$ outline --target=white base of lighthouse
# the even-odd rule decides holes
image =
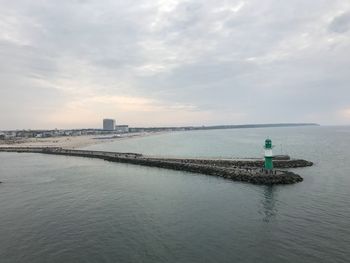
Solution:
[[[264,156],[267,157],[273,157],[272,149],[265,149],[265,153]]]

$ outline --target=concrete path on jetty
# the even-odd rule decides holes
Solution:
[[[60,155],[93,158],[102,159],[107,161],[125,163],[153,167],[176,170],[202,174],[221,177],[235,181],[249,182],[255,184],[264,184],[268,185],[279,184],[290,184],[303,181],[301,176],[289,171],[279,170],[285,168],[293,168],[310,166],[314,163],[301,159],[279,160],[274,161],[275,168],[280,168],[272,171],[263,170],[263,159],[230,159],[186,158],[165,158],[148,156],[136,153],[127,153],[100,151],[81,150],[65,149],[57,147],[1,147],[0,152],[36,153],[45,154]]]

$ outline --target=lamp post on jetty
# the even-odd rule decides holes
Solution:
[[[264,168],[267,170],[273,170],[273,160],[272,162],[273,155],[272,150],[273,146],[272,145],[272,141],[270,139],[267,139],[266,138],[264,147],[265,151],[264,157],[265,159]]]

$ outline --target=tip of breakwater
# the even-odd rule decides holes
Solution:
[[[263,174],[249,178],[248,181],[250,183],[264,185],[281,185],[298,183],[303,181],[303,179],[300,175],[290,172],[284,171],[280,171],[283,173],[278,175],[273,174],[267,175]]]

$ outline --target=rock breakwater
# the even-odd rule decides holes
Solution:
[[[38,153],[71,156],[94,158],[102,159],[107,161],[124,163],[175,170],[183,171],[221,177],[227,179],[257,184],[273,185],[274,184],[290,184],[303,181],[302,177],[292,172],[277,169],[270,171],[263,169],[263,160],[255,159],[205,159],[183,158],[165,158],[146,156],[135,153],[125,153],[98,151],[80,150],[75,150],[51,147],[42,148],[38,147],[2,147],[0,152]],[[274,161],[275,167],[280,168],[291,168],[311,166],[312,162],[300,159],[296,160],[278,160]]]

